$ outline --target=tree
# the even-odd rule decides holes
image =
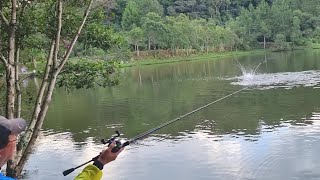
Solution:
[[[148,50],[151,50],[151,46],[153,46],[156,50],[156,46],[161,44],[161,40],[163,40],[164,35],[166,32],[166,26],[161,19],[160,15],[159,15],[155,13],[151,12],[147,14],[145,18],[143,18],[143,22],[144,22],[142,26],[143,30],[145,33],[146,37],[148,40]]]
[[[265,50],[266,48],[266,38],[269,38],[271,35],[270,19],[269,16],[271,11],[269,6],[266,2],[265,0],[262,0],[259,4],[256,9],[257,20],[258,28],[259,33],[258,34],[263,36],[264,48]]]
[[[226,28],[231,29],[229,30],[233,32],[232,33],[234,37],[233,37],[235,41],[235,47],[237,51],[238,49],[239,48],[246,49],[246,46],[244,40],[243,42],[243,37],[245,33],[245,28],[240,25],[239,22],[240,21],[235,20],[231,20],[227,22]]]
[[[86,22],[93,4],[93,0],[63,2],[62,0],[53,0],[42,2],[43,1],[36,2],[11,0],[10,3],[2,4],[0,11],[1,22],[6,30],[4,34],[1,34],[2,42],[9,42],[3,45],[10,47],[0,49],[0,61],[5,68],[6,86],[6,117],[10,119],[20,116],[21,104],[21,95],[19,85],[20,81],[18,72],[19,66],[19,47],[23,47],[24,41],[22,41],[23,34],[21,30],[27,31],[26,34],[34,32],[42,33],[51,40],[48,50],[48,55],[42,77],[42,83],[39,92],[37,92],[37,98],[32,116],[30,120],[30,124],[25,133],[20,139],[17,148],[17,153],[13,160],[7,164],[7,175],[14,177],[20,174],[30,151],[35,141],[38,136],[48,109],[50,104],[55,87],[57,82],[64,82],[67,84],[62,75],[71,74],[78,74],[80,70],[85,70],[90,65],[82,66],[77,64],[66,66],[67,61],[80,34]],[[96,80],[98,76],[108,80],[101,83],[103,87],[109,83],[114,84],[110,76],[115,72],[116,64],[103,64],[103,68],[96,68],[94,73],[86,73],[86,79],[91,81],[77,81],[77,77],[73,78],[73,82],[68,84],[77,85],[76,88],[87,87],[91,87]],[[27,12],[36,6],[40,8],[42,4],[46,9],[45,13],[39,18],[44,18],[45,26],[36,23],[40,21],[27,21],[27,19],[33,20],[24,16],[24,12]],[[77,12],[67,12],[62,10],[72,9],[76,6],[79,7],[77,13],[85,5],[84,15],[79,19],[68,16],[68,14],[74,14]],[[72,35],[69,47],[61,46],[62,35],[66,37]],[[67,28],[71,26],[64,26],[69,23],[75,26]],[[72,72],[68,71],[66,67],[72,70]]]
[[[288,0],[275,0],[271,8],[271,14],[270,18],[272,19],[271,24],[271,30],[273,35],[282,34],[286,37],[289,37],[291,33],[292,19],[292,12],[290,9],[289,5]]]
[[[129,2],[125,9],[122,17],[122,21],[121,23],[123,30],[131,30],[133,26],[140,26],[140,13],[139,13],[137,4],[133,1],[129,1]]]
[[[190,48],[193,45],[192,40],[197,37],[191,35],[195,33],[190,20],[189,17],[183,14],[179,14],[179,16],[175,17],[169,17],[167,20],[168,34],[168,43],[171,48],[171,49],[175,51],[176,55],[180,49],[186,49]],[[187,49],[187,56],[189,51]]]
[[[247,50],[250,46],[254,45],[257,40],[256,38],[257,38],[256,32],[257,28],[255,23],[255,19],[256,17],[254,14],[254,9],[253,5],[250,4],[249,9],[242,8],[240,16],[236,19],[236,20],[239,25],[240,23],[242,27],[241,30],[242,31],[241,33],[244,43],[245,43],[244,46]]]
[[[138,27],[133,28],[131,31],[130,30],[128,34],[130,43],[134,45],[134,48],[136,52],[137,56],[139,56],[139,47],[141,42],[143,41],[144,37],[143,38],[144,33],[142,29]]]
[[[111,28],[106,26],[101,23],[93,22],[94,23],[89,23],[84,30],[83,34],[80,40],[78,41],[83,42],[83,43],[85,47],[89,46],[99,48],[105,51],[105,52],[110,49],[112,45],[115,45],[120,44],[124,41],[124,37],[117,33]]]
[[[175,17],[167,17],[166,22],[168,29],[168,47],[169,47],[174,51],[179,48],[180,44],[181,45],[180,41],[184,41],[186,37],[187,36],[184,36],[180,30],[181,29],[177,26],[176,25],[177,22]]]
[[[124,30],[128,31],[132,29],[132,28],[136,26],[138,27],[142,27],[143,22],[142,21],[143,17],[149,13],[152,12],[162,16],[163,12],[163,8],[159,3],[157,0],[133,0],[128,2],[128,4],[125,9],[122,18],[122,26]]]
[[[283,34],[277,34],[275,37],[275,43],[277,47],[278,50],[283,50],[287,49],[288,45],[286,41],[286,36]]]
[[[163,6],[157,1],[159,0],[133,0],[137,3],[138,7],[142,10],[140,12],[141,16],[145,16],[147,14],[151,12],[158,14],[161,16],[162,16],[164,11]]]
[[[317,27],[315,31],[314,30],[313,38],[313,42],[316,43],[320,43],[320,27]]]
[[[291,36],[291,40],[294,46],[295,45],[303,45],[302,33],[300,29],[300,19],[296,16],[294,16],[293,19],[293,23]]]
[[[207,3],[207,5],[210,6],[208,7],[213,9],[209,11],[209,14],[211,18],[214,16],[219,17],[220,15],[220,11],[222,7],[227,6],[231,4],[231,1],[229,0],[208,0]]]

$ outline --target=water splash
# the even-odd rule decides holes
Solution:
[[[249,86],[253,87],[257,89],[267,89],[282,88],[291,89],[294,87],[301,87],[299,86],[307,87],[320,88],[320,71],[318,70],[311,70],[313,71],[291,72],[284,72],[268,74],[254,74],[254,76],[250,79],[247,78],[247,76],[244,76],[229,78],[226,80],[231,80],[233,85]]]
[[[230,78],[225,79],[228,80],[232,80],[231,84],[233,85],[250,86],[250,88],[261,89],[263,90],[266,89],[280,88],[291,89],[295,87],[313,87],[315,90],[320,88],[320,70],[314,70],[298,72],[283,72],[268,74],[260,74],[256,73],[256,72],[264,61],[260,62],[257,67],[253,70],[254,69],[247,69],[237,60],[236,60],[242,73],[241,76]]]
[[[244,68],[244,67],[237,59],[236,62],[237,62],[242,74],[243,79],[247,80],[251,80],[255,78],[254,77],[256,73],[256,71],[259,69],[260,65],[264,62],[261,62],[258,64],[259,65],[254,68],[256,69],[248,69]]]

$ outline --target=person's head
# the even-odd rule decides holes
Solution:
[[[10,159],[11,159],[14,154],[16,149],[16,145],[17,135],[24,131],[27,125],[25,120],[21,119],[20,118],[16,119],[9,120],[4,117],[0,116],[0,167],[1,167]]]

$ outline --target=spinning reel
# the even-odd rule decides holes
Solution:
[[[111,151],[111,152],[115,153],[119,151],[122,148],[130,144],[129,141],[128,141],[123,144],[122,145],[121,141],[116,139],[116,138],[121,136],[120,132],[117,129],[116,133],[117,134],[113,136],[108,140],[106,142],[104,138],[103,140],[102,138],[101,143],[106,144],[108,144],[108,148],[110,146],[113,141],[115,141],[116,145]]]

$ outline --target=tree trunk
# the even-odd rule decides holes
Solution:
[[[264,34],[264,49],[266,49],[266,36]]]
[[[151,48],[151,41],[149,37],[148,42],[148,49],[150,52]]]
[[[137,43],[137,55],[139,58],[140,54],[139,45]]]
[[[140,87],[142,84],[142,79],[140,69],[139,70],[139,81]]]
[[[16,91],[15,88],[15,70],[14,66],[15,56],[15,41],[16,27],[15,29],[16,23],[16,13],[17,15],[16,8],[16,0],[12,0],[11,3],[12,5],[11,10],[11,18],[9,28],[9,44],[8,61],[8,65],[6,69],[7,90],[7,97],[6,112],[6,116],[9,120],[10,119],[14,118],[15,104]]]
[[[79,27],[73,39],[73,40],[68,49],[60,64],[57,64],[56,68],[52,67],[51,65],[55,59],[52,57],[58,53],[54,52],[59,50],[58,45],[55,41],[52,42],[50,51],[47,62],[46,70],[40,90],[38,94],[37,100],[31,124],[30,125],[22,140],[19,142],[17,155],[15,160],[19,162],[16,168],[15,167],[16,172],[13,177],[15,177],[20,174],[29,156],[29,152],[32,148],[39,134],[45,117],[51,101],[57,78],[57,77],[61,71],[70,55],[75,44],[80,35],[88,16],[94,0],[91,0],[85,12],[85,16],[83,18],[82,23]],[[58,6],[58,9],[62,8],[62,0],[59,0],[59,4],[61,7]],[[59,22],[62,18],[61,14],[57,14]],[[23,151],[22,147],[24,143],[27,143],[26,147]],[[49,84],[48,88],[46,88],[48,84],[49,79]],[[56,34],[57,37],[61,35]],[[42,100],[44,96],[45,100]],[[62,13],[62,11],[59,12]]]
[[[56,11],[57,9],[56,26],[57,30],[56,33],[55,41],[56,45],[55,44],[54,49],[53,64],[54,68],[57,68],[58,64],[58,56],[60,45],[60,38],[62,23],[62,1],[60,0],[58,0],[57,6]]]
[[[17,97],[16,112],[16,118],[20,118],[21,116],[21,109],[22,93],[20,88],[19,75],[19,62],[20,52],[20,48],[17,48],[16,54],[15,69],[15,85]]]
[[[32,62],[35,70],[36,68],[37,70],[37,65],[36,58],[34,57],[32,57]]]
[[[6,94],[7,99],[6,104],[6,116],[8,119],[12,119],[14,118],[15,106],[15,98],[16,94],[15,85],[15,70],[14,65],[10,64],[8,64],[8,66],[6,68],[6,74],[7,90]]]
[[[11,8],[11,17],[9,25],[9,40],[8,63],[6,67],[6,75],[7,87],[7,91],[6,98],[7,96],[6,107],[6,116],[9,120],[10,119],[14,118],[15,106],[15,99],[16,95],[15,82],[16,84],[15,75],[15,48],[16,28],[16,19],[17,15],[16,8],[16,0],[12,0],[11,3],[12,7]],[[10,159],[7,164],[7,175],[11,175],[14,174],[13,168],[15,165]]]

